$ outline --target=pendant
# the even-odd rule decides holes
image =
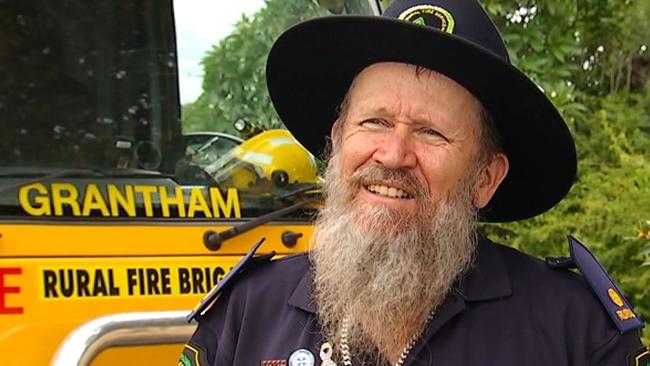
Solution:
[[[337,366],[335,362],[332,360],[333,354],[333,349],[332,345],[328,342],[324,342],[321,346],[320,350],[321,366]]]

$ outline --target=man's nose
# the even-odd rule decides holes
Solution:
[[[376,161],[387,168],[395,169],[400,168],[414,168],[417,162],[417,158],[413,148],[413,137],[407,127],[398,125],[381,140],[379,145],[373,156]]]

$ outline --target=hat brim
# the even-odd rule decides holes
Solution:
[[[281,119],[300,143],[314,154],[322,154],[334,120],[338,117],[338,109],[354,77],[364,68],[377,62],[399,62],[422,66],[445,75],[463,86],[479,99],[492,116],[502,139],[502,147],[510,162],[509,173],[489,203],[480,213],[481,220],[487,222],[507,222],[532,217],[548,210],[560,201],[569,191],[576,173],[576,154],[573,140],[566,124],[554,106],[536,85],[517,69],[488,50],[446,32],[389,18],[364,16],[333,16],[314,19],[300,24],[286,31],[274,44],[267,61],[267,84],[271,99]]]

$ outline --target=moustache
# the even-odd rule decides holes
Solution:
[[[350,187],[357,189],[372,184],[380,184],[385,183],[396,186],[409,194],[411,198],[418,200],[428,199],[426,185],[412,173],[409,170],[401,168],[395,169],[389,169],[379,165],[369,165],[358,169],[350,176]]]

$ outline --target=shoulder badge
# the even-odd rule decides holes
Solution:
[[[256,252],[263,242],[264,242],[265,238],[261,238],[251,249],[231,270],[228,274],[224,276],[220,282],[209,291],[206,295],[186,317],[187,322],[191,322],[196,317],[205,313],[224,290],[233,284],[236,278],[247,269],[254,265],[270,261],[275,256],[275,252],[270,253],[258,256],[254,256]]]
[[[573,236],[568,236],[569,245],[571,257],[547,258],[546,263],[552,268],[577,268],[582,272],[583,276],[605,308],[621,334],[631,330],[638,329],[643,327],[643,323],[628,301],[603,267],[590,250]]]
[[[179,366],[199,366],[208,365],[206,358],[206,352],[204,348],[197,344],[195,344],[190,341],[185,345],[177,364]]]
[[[627,363],[625,364],[628,366],[650,366],[650,349],[646,347],[642,347],[637,350],[629,354],[626,359]]]

